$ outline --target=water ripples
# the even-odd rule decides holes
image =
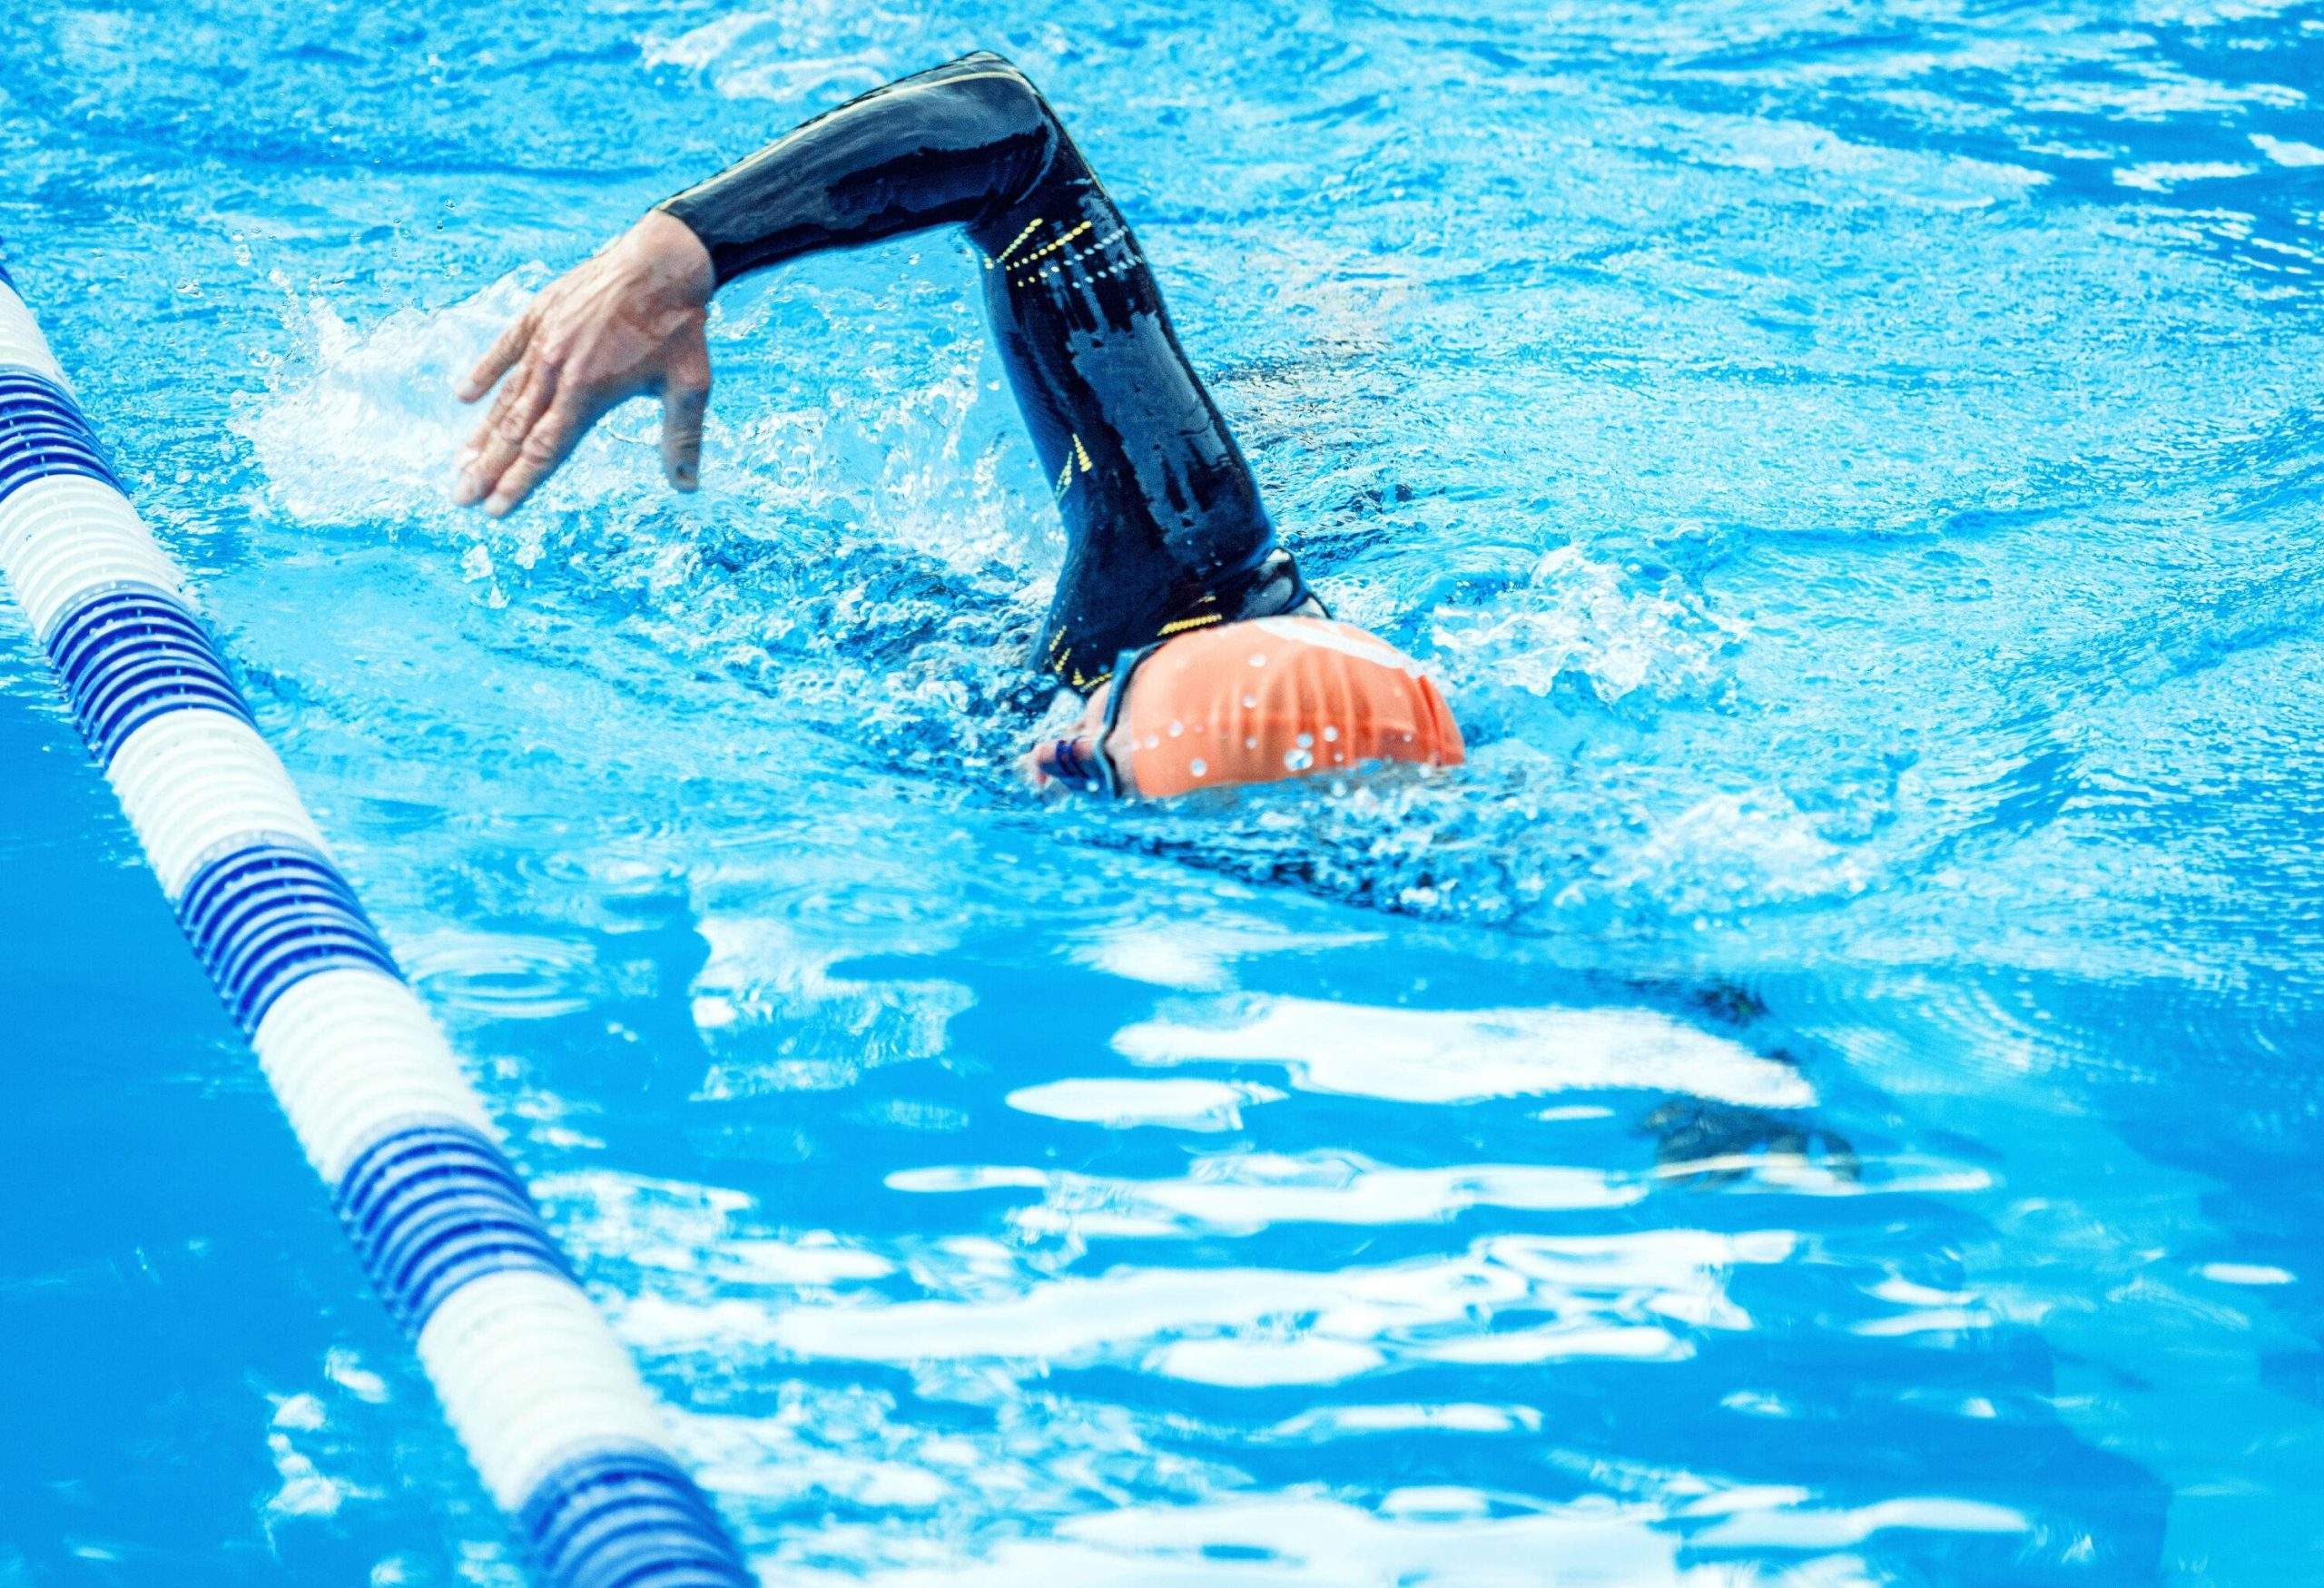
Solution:
[[[0,16],[10,262],[61,326],[61,345],[393,945],[491,1093],[544,1198],[759,1558],[783,1581],[1839,1584],[2292,1580],[2316,1484],[2313,1133],[2323,925],[2313,415],[2324,20],[2310,5],[1953,15],[1908,7],[1587,5],[1499,16],[1406,5],[1205,13],[665,7],[364,16],[241,0],[186,31],[71,5]],[[1039,696],[1020,666],[1061,547],[950,240],[810,262],[724,296],[704,491],[665,495],[645,409],[617,412],[531,510],[496,525],[449,509],[453,377],[548,273],[683,181],[844,93],[977,44],[1005,48],[1048,85],[1131,213],[1285,529],[1335,606],[1443,672],[1471,737],[1469,768],[1148,810],[1040,804],[1010,772]],[[233,1568],[286,1581],[514,1582],[488,1520],[432,1506],[461,1480],[423,1396],[340,1346],[220,1437],[248,1445],[269,1551]],[[343,1316],[319,1232],[265,1253]]]

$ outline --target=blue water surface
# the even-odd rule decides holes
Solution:
[[[192,574],[262,720],[770,1583],[2274,1584],[2324,1579],[2324,1191],[2314,1170],[2324,1051],[2323,5],[2248,1],[1540,4],[832,4],[22,0],[0,10],[0,235],[151,522]],[[1045,807],[1012,782],[1018,667],[1060,553],[1046,492],[980,330],[972,256],[941,234],[797,266],[723,299],[705,489],[665,494],[645,408],[618,413],[533,508],[496,526],[448,507],[456,374],[532,290],[672,190],[848,94],[980,45],[1007,52],[1048,89],[1137,229],[1291,542],[1337,606],[1441,670],[1473,748],[1459,778],[1130,812]],[[0,1584],[514,1584],[516,1557],[165,909],[14,615],[0,656],[0,974],[10,1092],[0,1112]]]

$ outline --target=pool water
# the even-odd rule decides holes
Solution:
[[[2312,1169],[2324,1092],[2323,5],[2181,0],[2035,7],[1842,4],[1016,5],[123,4],[32,0],[0,12],[0,235],[151,523],[189,570],[275,743],[770,1583],[2278,1584],[2324,1576],[2324,1192]],[[704,490],[663,491],[647,409],[619,412],[532,508],[496,526],[448,507],[456,374],[534,288],[670,191],[850,93],[983,45],[1041,82],[1131,219],[1293,544],[1341,612],[1432,661],[1470,733],[1462,775],[1129,812],[1044,806],[1012,782],[1024,653],[1060,553],[1044,486],[980,329],[973,258],[942,234],[796,266],[723,299]],[[11,1021],[0,1209],[0,1583],[516,1584],[514,1553],[189,953],[14,615],[0,656],[0,996]]]

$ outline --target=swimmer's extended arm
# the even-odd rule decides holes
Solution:
[[[1184,628],[1288,608],[1305,593],[1280,554],[1248,469],[1221,416],[1184,354],[1136,240],[1047,102],[1018,70],[996,55],[979,54],[875,91],[812,121],[665,205],[637,230],[675,219],[706,249],[711,287],[800,255],[957,223],[981,253],[986,303],[1012,385],[1068,530],[1068,550],[1039,646],[1039,660],[1076,688],[1088,688],[1109,672],[1117,653]],[[600,258],[628,280],[685,251],[665,239],[635,247],[627,240]],[[491,465],[525,449],[486,439],[477,494],[500,505],[512,487]],[[513,363],[523,380],[526,355],[513,354],[478,369],[486,383]],[[628,375],[626,394],[652,388],[652,372]],[[550,378],[552,406],[575,383]],[[517,474],[517,500],[540,476]],[[586,304],[586,282],[566,300]],[[585,387],[576,412],[596,400]],[[691,296],[669,297],[675,316]],[[537,389],[517,409],[543,401]],[[557,433],[554,458],[571,444]]]
[[[1096,185],[1054,115],[1023,74],[999,56],[981,53],[891,84],[810,121],[720,173],[658,206],[684,222],[708,248],[720,286],[751,271],[813,252],[858,245],[940,225],[965,224],[989,258],[1006,249],[995,237],[1000,212],[1063,164],[1088,185]]]

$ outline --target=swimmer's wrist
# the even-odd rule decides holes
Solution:
[[[713,291],[754,269],[747,252],[746,240],[732,236],[711,196],[704,193],[705,188],[716,192],[716,178],[712,182],[672,195],[649,210],[649,216],[664,217],[686,231],[709,261]]]
[[[653,286],[673,297],[699,306],[707,304],[720,284],[708,246],[683,219],[663,207],[655,207],[634,225],[625,240],[635,247]]]

